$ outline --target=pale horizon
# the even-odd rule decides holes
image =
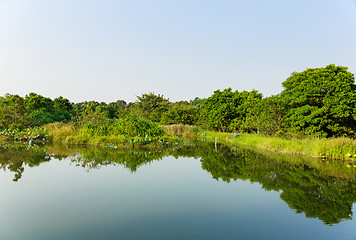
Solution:
[[[300,72],[307,68],[324,67],[329,64],[334,64],[348,67],[350,72],[356,74],[356,4],[355,0],[327,1],[248,1],[162,1],[158,0],[146,1],[141,0],[127,1],[90,1],[1,0],[0,5],[0,68],[1,97],[7,93],[24,96],[31,92],[54,98],[62,96],[73,102],[91,101],[110,102],[121,100],[128,102],[136,102],[136,96],[151,92],[162,95],[172,101],[191,100],[196,97],[205,98],[211,96],[215,90],[229,88],[240,91],[256,89],[265,96],[275,95],[282,91],[282,82],[294,71]]]

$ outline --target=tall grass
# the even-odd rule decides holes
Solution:
[[[194,138],[198,135],[199,131],[199,128],[195,126],[182,124],[174,124],[170,125],[162,125],[163,130],[164,128],[165,133],[169,135],[173,135],[185,138]]]
[[[242,145],[254,147],[260,149],[284,154],[303,155],[327,159],[356,160],[356,142],[354,139],[346,138],[323,138],[285,139],[277,137],[264,136],[253,134],[244,134],[236,135],[229,133],[208,132],[205,137],[212,142],[216,138],[220,141],[229,143],[235,145]]]
[[[54,142],[66,142],[66,141],[69,136],[73,136],[76,132],[76,131],[75,127],[73,123],[65,123],[58,122],[54,123],[51,123],[44,126],[47,130],[50,135],[50,136]]]
[[[58,142],[73,145],[117,146],[127,145],[128,144],[132,146],[145,145],[149,144],[154,145],[155,143],[167,145],[169,141],[178,140],[178,136],[174,139],[167,136],[163,139],[165,132],[161,127],[154,123],[141,119],[135,115],[130,115],[122,120],[103,121],[102,123],[98,122],[92,123],[94,122],[70,123],[55,123],[46,125],[49,134],[55,142]]]

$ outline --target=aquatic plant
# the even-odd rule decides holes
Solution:
[[[46,128],[42,127],[36,127],[32,128],[28,128],[23,130],[21,130],[15,129],[17,130],[5,129],[0,132],[0,146],[7,148],[16,148],[22,145],[27,145],[31,147],[39,145],[44,145],[48,140],[48,136]]]

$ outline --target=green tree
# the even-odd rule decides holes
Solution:
[[[205,99],[198,98],[200,97],[195,97],[194,99],[189,101],[189,104],[196,107],[200,108],[204,100]]]
[[[28,123],[27,124],[32,127],[35,126],[41,126],[49,123],[60,122],[65,122],[71,119],[71,115],[67,111],[63,111],[56,109],[51,109],[51,110],[43,108],[42,108],[31,111],[28,115],[27,121]]]
[[[25,96],[27,97],[25,97],[27,108],[31,110],[36,110],[42,108],[48,109],[52,109],[54,105],[54,103],[52,100],[52,99],[39,95],[35,93],[31,93]]]
[[[70,115],[69,111],[72,110],[72,106],[68,99],[61,97],[56,98],[54,101],[50,98],[45,97],[35,93],[31,93],[25,96],[25,101],[28,114],[26,125],[31,126],[40,126],[49,123],[67,121],[71,119],[71,115]]]
[[[287,119],[291,123],[292,130],[305,132],[306,134],[310,134],[327,137],[332,136],[346,136],[344,135],[354,136],[356,124],[355,118],[356,100],[356,88],[354,74],[350,73],[347,67],[337,66],[332,64],[322,68],[310,68],[300,73],[296,72],[292,73],[290,77],[282,83],[284,89],[280,95],[288,102],[289,109]]]
[[[160,94],[156,95],[154,93],[151,93],[147,94],[142,94],[142,96],[137,96],[138,102],[137,100],[135,108],[136,107],[141,115],[145,118],[155,122],[159,122],[163,113],[168,110],[170,104],[169,99],[165,99],[162,94],[161,96]]]
[[[116,100],[118,101],[109,103],[109,105],[114,107],[118,109],[122,109],[127,107],[127,105],[126,101],[122,100]]]
[[[54,99],[54,103],[53,107],[56,109],[63,111],[65,111],[70,112],[73,108],[73,107],[69,100],[61,96],[59,97]]]
[[[229,127],[230,130],[235,131],[242,131],[249,132],[253,129],[249,122],[247,121],[246,120],[254,107],[260,103],[263,95],[256,90],[251,90],[253,91],[243,91],[239,93],[237,97],[238,99],[239,104],[236,108],[236,112],[237,114],[236,118],[232,121]],[[259,133],[259,128],[257,128],[257,133]]]
[[[239,104],[238,91],[233,92],[231,88],[227,88],[222,91],[218,90],[214,91],[213,95],[204,100],[201,106],[201,117],[204,123],[209,127],[221,131],[227,131],[230,124],[237,116],[237,112],[236,109]]]
[[[246,118],[242,126],[242,130],[250,132],[256,132],[257,134],[272,135],[283,135],[287,129],[287,124],[285,121],[286,109],[286,103],[283,98],[278,95],[252,101],[251,101]]]
[[[168,111],[164,112],[162,116],[162,123],[167,124],[179,124],[179,123],[192,125],[196,124],[197,121],[199,117],[199,111],[197,107],[189,105],[187,102],[177,102],[172,105],[168,110]]]
[[[220,131],[235,130],[241,129],[242,125],[245,120],[248,110],[252,103],[262,98],[262,94],[259,93],[255,90],[248,92],[249,91],[238,92],[237,90],[233,92],[231,88],[227,88],[222,91],[218,90],[214,91],[213,95],[204,100],[201,106],[201,117],[203,122],[209,127]]]
[[[0,126],[7,128],[22,128],[24,125],[25,120],[26,116],[26,111],[24,99],[18,95],[16,95],[6,94],[5,96],[0,98]]]
[[[81,110],[80,121],[84,122],[85,123],[99,124],[104,122],[108,120],[109,116],[108,117],[108,112],[104,111],[105,106],[95,101],[89,101],[91,102],[86,102],[81,104],[80,106]]]

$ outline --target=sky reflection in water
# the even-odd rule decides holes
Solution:
[[[2,153],[0,159],[2,168],[9,167],[16,170],[13,166],[24,167],[21,177],[16,182],[12,181],[14,173],[7,170],[0,174],[1,203],[0,222],[0,240],[85,239],[356,239],[355,221],[348,219],[356,198],[353,170],[342,165],[328,165],[318,161],[306,166],[304,160],[269,158],[248,151],[236,150],[220,147],[216,153],[214,148],[204,146],[157,153],[138,151],[130,154],[110,151],[87,149],[75,150],[85,157],[65,157],[71,153],[71,149],[66,149],[66,155],[61,150],[62,157],[53,149],[46,150],[57,154],[49,161],[39,153],[35,159],[18,152],[18,159]]]

